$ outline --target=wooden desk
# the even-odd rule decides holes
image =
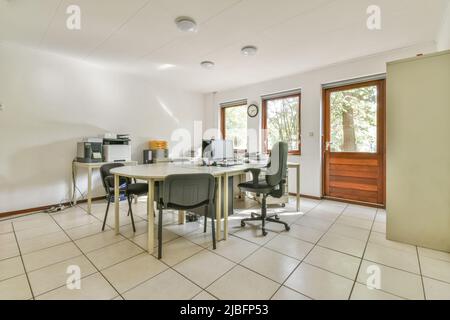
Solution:
[[[238,176],[244,174],[244,171],[249,168],[259,168],[264,167],[267,163],[256,162],[253,163],[238,165],[230,167],[208,167],[200,166],[184,163],[163,163],[146,165],[130,166],[112,169],[110,173],[114,174],[115,188],[115,199],[119,199],[119,178],[122,177],[134,178],[148,181],[148,197],[147,204],[148,226],[148,252],[153,254],[154,242],[154,192],[155,182],[164,180],[168,175],[177,174],[190,174],[207,173],[214,176],[218,187],[216,189],[216,210],[217,240],[222,240],[221,223],[222,225],[221,195],[221,180],[224,179],[224,213],[223,211],[224,226],[223,239],[227,241],[228,235],[228,196],[228,178],[232,176]],[[115,201],[115,230],[116,234],[120,234],[119,211],[119,201]],[[297,209],[299,206],[299,187],[297,190]],[[294,166],[299,168],[299,164],[291,164]],[[183,219],[181,213],[178,220]],[[297,183],[299,186],[299,178]]]
[[[101,166],[107,164],[114,162],[101,162],[93,163],[73,162],[74,170],[74,178],[76,183],[78,169],[81,168],[87,169],[88,173],[87,179],[88,179],[87,202],[87,212],[91,215],[92,197],[92,174],[94,169],[100,169]],[[128,161],[126,162],[119,162],[129,166],[134,166],[139,163],[136,161]],[[72,201],[75,205],[77,203],[76,190],[72,190],[73,197]],[[73,188],[73,183],[72,186]]]

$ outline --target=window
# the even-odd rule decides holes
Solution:
[[[262,124],[265,136],[264,146],[265,152],[270,151],[270,149],[276,142],[281,141],[288,143],[290,154],[300,155],[300,113],[301,95],[300,93],[271,98],[263,98],[263,115]]]
[[[222,134],[223,138],[229,140],[233,140],[234,148],[238,150],[247,150],[247,101],[239,103],[229,104],[222,105],[221,109],[222,119]]]
[[[376,85],[367,85],[346,89],[336,89],[330,93],[330,140],[331,152],[352,152],[377,153],[377,119],[378,97],[378,86]]]

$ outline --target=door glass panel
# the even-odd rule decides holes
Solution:
[[[377,86],[368,86],[364,87],[339,91],[335,91],[330,94],[330,152],[352,152],[377,153],[377,102],[378,90]]]

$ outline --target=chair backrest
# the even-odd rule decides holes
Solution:
[[[190,209],[199,207],[205,205],[212,205],[214,201],[215,187],[215,178],[210,174],[179,174],[175,175],[170,175],[165,178],[163,186],[162,199],[163,199],[164,207],[176,209]]]
[[[266,177],[266,181],[268,185],[273,186],[279,185],[283,183],[286,179],[287,175],[287,168],[288,148],[288,144],[285,142],[276,142],[272,148],[271,153],[270,160],[270,164],[267,170]]]
[[[102,183],[104,187],[106,192],[109,193],[108,186],[107,188],[106,182],[106,178],[113,175],[110,172],[112,169],[124,166],[124,164],[122,163],[109,163],[111,164],[106,164],[101,166],[100,168],[100,172]],[[109,185],[111,186],[115,185],[114,184],[112,179],[112,184],[110,181]]]

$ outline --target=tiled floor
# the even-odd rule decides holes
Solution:
[[[385,238],[386,211],[336,202],[301,199],[301,212],[295,212],[294,198],[284,209],[274,208],[269,210],[279,212],[281,219],[291,224],[291,232],[285,232],[282,226],[271,223],[267,224],[268,235],[263,238],[257,222],[241,229],[239,220],[255,211],[255,203],[248,201],[230,219],[230,235],[228,241],[219,242],[216,250],[212,250],[210,230],[204,235],[202,221],[178,225],[176,212],[164,213],[163,259],[159,260],[145,252],[147,244],[146,204],[143,200],[134,205],[137,232],[133,234],[125,203],[121,207],[121,235],[116,236],[111,228],[114,223],[112,211],[108,218],[106,231],[101,232],[101,224],[105,208],[105,202],[95,202],[91,216],[86,213],[84,204],[56,214],[37,213],[12,219],[0,221],[0,299],[293,299],[298,300],[321,299],[450,299],[450,254],[390,241]],[[70,290],[66,284],[71,266],[79,266],[81,273],[80,289]],[[366,282],[373,283],[373,270],[380,272],[380,289],[369,290]]]

